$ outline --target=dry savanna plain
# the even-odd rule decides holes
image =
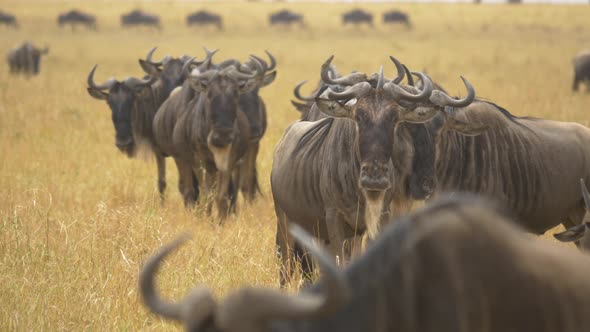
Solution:
[[[315,86],[322,62],[332,53],[341,72],[356,70],[372,73],[383,63],[388,77],[395,71],[387,56],[393,55],[415,70],[424,70],[455,94],[465,93],[458,76],[465,75],[475,86],[479,96],[495,101],[517,115],[529,115],[590,125],[590,93],[571,93],[572,59],[577,52],[590,46],[590,6],[521,5],[423,4],[205,3],[90,1],[76,2],[3,0],[0,9],[17,14],[22,28],[15,30],[0,28],[0,49],[3,53],[25,40],[50,47],[49,55],[42,60],[41,75],[30,79],[10,76],[4,60],[0,65],[0,331],[171,330],[178,328],[149,314],[138,301],[137,276],[142,262],[157,248],[186,230],[193,234],[193,240],[170,258],[163,268],[158,283],[166,297],[179,297],[195,284],[208,284],[218,297],[244,284],[278,288],[278,264],[274,250],[275,218],[269,182],[273,149],[286,127],[299,116],[290,104],[294,85],[305,78]],[[143,75],[137,62],[152,46],[159,46],[156,56],[188,54],[203,58],[202,45],[220,49],[217,60],[235,57],[245,60],[250,53],[262,55],[266,48],[279,60],[277,81],[260,91],[268,107],[268,128],[258,160],[263,197],[250,206],[240,200],[239,213],[222,227],[198,207],[192,211],[185,210],[177,190],[177,174],[172,162],[168,160],[168,189],[165,204],[161,204],[157,191],[155,162],[148,156],[142,159],[128,159],[115,148],[110,112],[106,103],[93,99],[86,93],[86,76],[94,64],[99,64],[95,80]],[[58,13],[75,7],[97,15],[98,31],[59,29],[55,23]],[[163,30],[123,29],[119,26],[119,14],[138,8],[161,15]],[[203,8],[222,14],[226,26],[223,31],[185,27],[185,14]],[[284,7],[305,14],[307,28],[269,29],[267,15]],[[341,27],[340,13],[359,5],[380,18],[373,28]],[[415,28],[409,30],[400,26],[384,26],[380,21],[381,12],[395,7],[408,12]]]

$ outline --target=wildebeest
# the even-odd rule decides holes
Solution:
[[[409,15],[408,14],[398,10],[393,10],[383,14],[383,23],[386,24],[392,24],[399,23],[404,25],[408,28],[411,28],[411,24],[410,22]]]
[[[181,238],[162,248],[145,262],[139,276],[139,287],[142,301],[149,310],[162,318],[180,322],[186,331],[252,332],[257,331],[292,332],[378,332],[536,331],[551,332],[585,332],[590,324],[590,288],[587,279],[590,274],[590,258],[578,252],[560,247],[547,241],[531,241],[509,219],[508,213],[501,208],[469,196],[456,195],[430,204],[411,215],[391,223],[361,257],[342,270],[335,266],[330,256],[312,244],[309,235],[297,228],[292,230],[293,236],[317,258],[322,272],[321,280],[294,296],[276,290],[251,286],[239,288],[216,300],[207,286],[194,287],[181,301],[169,302],[163,299],[155,287],[155,276],[163,260],[187,238]]]
[[[88,14],[76,9],[74,9],[67,12],[63,13],[58,16],[57,22],[59,27],[63,27],[68,24],[69,24],[72,30],[74,30],[75,26],[79,25],[84,26],[89,29],[96,30],[96,18],[94,15]]]
[[[578,54],[573,60],[574,74],[573,85],[572,87],[573,91],[577,91],[580,82],[586,83],[588,89],[588,80],[590,80],[590,51],[583,51]]]
[[[143,26],[154,27],[161,30],[160,19],[157,15],[149,14],[138,9],[132,11],[127,14],[121,15],[121,24],[123,27],[138,26]]]
[[[147,79],[128,78],[122,81],[111,79],[101,84],[94,83],[94,74],[96,66],[92,69],[88,77],[88,93],[93,97],[100,100],[106,100],[111,110],[112,119],[116,134],[116,145],[118,149],[129,157],[134,157],[139,146],[145,146],[155,154],[158,168],[158,189],[162,199],[166,188],[165,169],[165,158],[167,154],[160,148],[155,140],[152,125],[154,117],[160,106],[168,97],[174,88],[182,84],[188,75],[188,66],[193,60],[185,56],[178,58],[167,56],[161,61],[151,60],[156,47],[149,51],[145,60],[139,60],[141,67],[150,74]]]
[[[191,14],[186,17],[186,24],[189,26],[198,25],[203,26],[207,25],[211,25],[215,26],[219,30],[223,30],[223,25],[222,18],[220,15],[206,11],[207,10],[201,10]]]
[[[16,28],[18,28],[18,23],[15,15],[11,14],[6,12],[0,11],[0,24],[3,24],[9,27]]]
[[[373,15],[361,9],[355,9],[347,12],[342,15],[342,22],[344,25],[348,24],[359,25],[365,23],[372,28],[373,24]]]
[[[191,147],[194,142],[188,142],[185,131],[194,130],[186,125],[187,117],[192,116],[198,116],[198,112],[191,111],[191,115],[185,113],[196,107],[200,96],[200,91],[195,91],[188,80],[184,85],[165,102],[154,119],[154,133],[159,144],[169,155],[173,156],[180,173],[180,183],[190,181],[191,174],[198,174],[201,166],[209,170],[208,180],[213,181],[217,166],[208,158],[209,164],[196,159]],[[234,172],[232,181],[229,185],[228,192],[230,204],[229,210],[235,209],[235,190],[239,187],[247,200],[251,200],[259,190],[256,167],[256,158],[260,141],[266,129],[266,107],[263,101],[258,95],[259,88],[270,84],[276,76],[276,62],[273,56],[267,52],[271,61],[269,67],[263,60],[257,59],[264,63],[263,68],[271,73],[265,73],[259,84],[238,95],[239,119],[246,118],[248,126],[248,136],[242,144],[247,144],[246,152],[237,154],[241,156],[239,172]],[[250,73],[258,68],[251,62],[243,64],[236,60],[227,60],[219,64],[213,64],[211,58],[216,51],[207,50],[209,62],[199,67],[199,71],[215,70],[219,72],[232,67],[236,70]],[[186,205],[190,206],[195,204],[195,188],[191,186],[184,186],[182,190]],[[225,111],[219,108],[219,112]],[[240,133],[245,134],[244,129]]]
[[[41,56],[48,54],[50,48],[39,49],[29,42],[25,42],[17,47],[12,49],[8,52],[7,59],[10,68],[10,72],[14,74],[21,73],[28,75],[37,75],[40,71]]]
[[[269,22],[271,26],[274,25],[293,26],[291,25],[297,24],[302,27],[305,25],[304,20],[302,14],[295,13],[287,9],[284,9],[269,15]]]
[[[363,233],[365,228],[370,239],[375,238],[382,223],[388,219],[390,202],[395,205],[408,205],[408,196],[423,196],[422,188],[417,187],[415,193],[408,193],[410,177],[417,173],[412,165],[416,149],[412,136],[416,135],[429,139],[424,127],[405,124],[426,122],[438,113],[437,107],[449,105],[467,105],[476,97],[473,87],[464,79],[469,95],[461,100],[455,100],[440,91],[433,91],[431,81],[423,74],[419,73],[426,84],[422,91],[406,86],[397,85],[404,79],[404,68],[395,58],[391,57],[397,69],[397,77],[386,83],[381,69],[376,84],[371,86],[364,73],[353,73],[337,79],[329,78],[329,68],[332,57],[322,66],[321,78],[325,83],[349,86],[344,92],[338,92],[328,89],[317,99],[310,112],[323,112],[331,117],[312,122],[304,121],[291,124],[275,148],[271,178],[271,185],[278,222],[277,233],[277,247],[287,270],[291,269],[293,244],[286,231],[287,225],[293,223],[300,225],[323,240],[329,242],[331,251],[335,256],[341,252],[344,240]],[[462,123],[464,132],[471,132],[469,125]],[[434,163],[433,154],[425,156],[433,159],[425,165]]]

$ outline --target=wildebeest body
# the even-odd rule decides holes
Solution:
[[[18,24],[16,16],[12,14],[6,12],[0,11],[0,24],[3,24],[9,27],[16,28],[18,28]]]
[[[75,9],[59,15],[57,21],[59,26],[62,27],[69,24],[73,30],[76,25],[81,25],[86,27],[89,29],[96,30],[96,17],[93,15],[81,12],[81,11]]]
[[[159,29],[161,28],[160,22],[160,18],[158,16],[146,13],[140,10],[134,10],[127,14],[121,15],[121,24],[123,27],[130,26],[150,26]]]
[[[40,71],[41,56],[48,54],[48,48],[40,49],[29,42],[26,42],[18,47],[14,48],[8,52],[7,59],[11,73],[23,73],[27,75],[37,75]]]
[[[387,24],[398,23],[402,24],[409,28],[411,25],[409,17],[407,13],[402,12],[398,10],[392,10],[394,11],[387,12],[383,14],[383,23]]]
[[[223,26],[222,17],[219,15],[203,10],[201,10],[187,16],[186,19],[186,24],[190,26],[197,25],[212,25],[218,28],[218,30],[222,30]]]
[[[573,85],[572,87],[573,91],[577,91],[579,86],[579,82],[587,82],[590,78],[590,51],[585,51],[578,54],[573,60],[574,74]]]
[[[344,25],[349,24],[354,24],[356,25],[365,23],[366,24],[372,27],[373,25],[373,15],[360,9],[354,9],[342,15],[342,21]]]
[[[304,25],[303,15],[296,13],[290,11],[286,9],[274,13],[269,16],[269,21],[270,25],[281,25],[290,26],[297,23],[301,26],[305,26]]]
[[[536,331],[547,332],[586,332],[590,319],[590,287],[586,279],[590,272],[590,258],[578,252],[543,241],[531,241],[519,227],[515,227],[504,210],[468,196],[456,195],[429,205],[410,216],[390,224],[377,241],[370,246],[364,255],[342,270],[329,266],[321,252],[314,253],[322,265],[322,279],[296,296],[290,296],[273,290],[250,287],[235,290],[217,301],[206,287],[195,288],[181,302],[172,304],[162,300],[154,289],[154,274],[160,262],[178,243],[164,249],[146,263],[140,276],[140,284],[143,301],[152,311],[169,319],[180,321],[187,331],[252,332],[256,331],[295,332],[357,331],[376,332]]]

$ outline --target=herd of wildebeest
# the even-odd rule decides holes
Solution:
[[[97,30],[97,21],[96,16],[77,9],[73,9],[59,15],[57,20],[58,26],[63,27],[69,25],[73,31],[77,26],[82,26],[92,30]],[[161,21],[158,15],[152,14],[139,9],[135,9],[128,13],[121,15],[120,20],[121,26],[125,27],[140,26],[153,27],[157,29],[161,29]],[[189,26],[211,26],[221,30],[223,29],[223,18],[218,14],[205,10],[199,10],[186,16],[186,24]],[[301,27],[306,27],[303,14],[293,12],[287,9],[284,9],[270,14],[268,19],[271,26],[290,26],[297,25]],[[373,26],[373,14],[364,10],[357,8],[342,14],[342,23],[355,25],[362,24]],[[399,10],[391,10],[383,14],[383,24],[393,24],[398,23],[410,28],[411,24],[408,14]],[[0,11],[0,25],[16,28],[19,26],[16,16],[6,12]]]
[[[579,124],[531,117],[518,117],[492,101],[477,98],[474,85],[461,76],[466,91],[463,97],[450,96],[443,87],[423,72],[414,72],[394,57],[389,57],[396,74],[388,78],[382,65],[375,73],[352,72],[343,74],[335,68],[332,55],[320,67],[316,85],[308,95],[301,92],[305,81],[294,86],[292,103],[301,118],[289,126],[275,147],[270,182],[277,220],[276,247],[281,287],[291,282],[298,268],[308,284],[298,295],[258,287],[243,287],[216,301],[208,287],[196,287],[180,302],[166,302],[157,293],[154,279],[162,260],[188,238],[184,235],[149,257],[138,276],[142,302],[153,312],[165,318],[181,322],[187,331],[253,332],[258,331],[526,331],[583,332],[590,326],[590,259],[583,250],[590,249],[590,195],[584,184],[590,180],[590,129]],[[86,88],[91,97],[105,101],[111,112],[116,148],[131,158],[142,148],[153,152],[157,165],[157,187],[163,201],[166,187],[165,158],[172,157],[178,172],[178,188],[187,209],[203,209],[222,224],[237,210],[239,192],[247,205],[260,195],[257,155],[267,127],[267,107],[259,90],[273,83],[281,66],[269,50],[262,56],[252,55],[244,61],[234,58],[218,59],[218,50],[204,49],[203,55],[155,58],[156,47],[138,62],[144,75],[96,82],[97,65],[89,69]],[[27,43],[7,54],[11,71],[38,74],[40,56],[48,51]],[[584,52],[575,57],[573,90],[590,78],[590,53]],[[525,233],[541,234],[561,224],[566,230],[554,235],[560,241],[576,243],[581,252],[534,239]],[[321,270],[321,278],[313,283],[314,261]],[[413,203],[425,201],[425,207],[412,212]],[[67,22],[68,12],[57,21]]]

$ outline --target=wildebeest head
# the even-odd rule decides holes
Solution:
[[[258,68],[251,72],[243,72],[234,66],[229,66],[222,69],[212,69],[201,72],[198,70],[194,71],[189,78],[192,88],[199,92],[204,99],[204,103],[207,125],[210,129],[207,139],[208,146],[213,149],[230,149],[236,134],[238,105],[240,94],[248,93],[259,87],[264,81],[266,68],[256,57],[255,62]]]
[[[397,69],[397,77],[389,81],[384,78],[382,67],[378,75],[377,83],[371,86],[366,75],[362,73],[355,73],[336,79],[332,79],[329,74],[329,68],[333,55],[322,65],[322,79],[325,83],[351,86],[343,92],[335,92],[330,89],[316,99],[316,104],[322,112],[334,117],[345,117],[355,121],[358,135],[356,149],[360,164],[359,185],[364,191],[368,199],[378,198],[386,190],[394,186],[393,167],[392,157],[394,152],[394,145],[398,146],[409,145],[409,137],[404,138],[405,142],[394,142],[397,136],[396,129],[399,124],[404,122],[421,123],[431,120],[445,105],[465,106],[471,103],[475,97],[475,91],[468,81],[462,78],[468,90],[468,96],[461,100],[455,100],[440,91],[433,91],[432,81],[423,73],[414,73],[425,82],[423,90],[419,90],[412,87],[399,85],[406,74],[403,65],[394,58],[390,57]]]
[[[101,100],[106,100],[112,112],[111,116],[116,133],[116,139],[115,143],[118,149],[130,157],[134,156],[136,151],[136,143],[133,135],[132,124],[132,113],[137,98],[137,94],[143,89],[150,86],[156,79],[151,77],[144,79],[129,77],[122,81],[118,81],[112,78],[101,84],[97,85],[94,81],[94,75],[97,65],[95,65],[89,74],[87,81],[88,85],[87,90],[90,95],[95,98]]]
[[[581,190],[585,205],[586,209],[585,215],[581,224],[572,227],[562,232],[554,234],[554,237],[558,240],[564,242],[573,242],[578,241],[581,248],[585,250],[590,250],[590,237],[588,237],[589,233],[590,225],[590,194],[585,184],[584,179],[580,179]]]
[[[155,61],[152,59],[154,51],[158,48],[154,47],[147,54],[146,59],[139,59],[139,63],[142,68],[147,74],[160,80],[164,88],[163,94],[167,95],[175,88],[181,85],[187,77],[189,72],[187,69],[190,64],[194,64],[198,65],[203,62],[196,62],[187,56],[183,56],[179,58],[174,58],[168,55],[159,61]],[[192,62],[189,64],[186,62]]]
[[[171,252],[189,238],[185,235],[161,249],[145,263],[139,277],[139,285],[143,303],[154,313],[167,319],[179,321],[183,324],[185,331],[235,331],[248,332],[267,331],[269,322],[276,320],[285,320],[296,319],[301,320],[318,318],[333,314],[349,303],[352,297],[352,291],[346,277],[333,262],[333,258],[314,243],[310,235],[294,224],[291,228],[291,234],[316,260],[323,274],[320,283],[326,286],[316,293],[308,292],[292,296],[276,290],[250,287],[244,287],[227,296],[217,304],[209,288],[203,286],[195,288],[181,301],[174,303],[166,302],[157,294],[154,283],[155,276],[161,263]]]

